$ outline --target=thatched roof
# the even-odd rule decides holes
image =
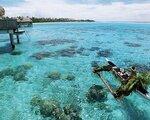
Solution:
[[[24,17],[21,19],[17,19],[17,22],[32,22],[32,20],[28,17]]]
[[[1,18],[4,14],[5,16],[5,9],[4,8],[0,6],[0,16]]]

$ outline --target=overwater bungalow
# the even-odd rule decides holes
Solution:
[[[15,35],[17,39],[17,43],[19,43],[19,35],[23,33],[25,31],[19,31],[19,25],[18,27],[17,19],[10,18],[6,17],[4,17],[5,13],[5,11],[3,7],[0,7],[0,34],[9,34],[10,40],[11,45],[13,49],[15,48],[14,39],[14,35]]]
[[[18,17],[17,20],[19,27],[31,27],[33,23],[33,21],[28,17]]]

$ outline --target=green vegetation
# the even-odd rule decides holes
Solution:
[[[33,17],[30,19],[34,22],[32,23],[46,22],[96,22],[93,20],[88,20],[90,19],[84,20],[78,20],[66,18],[39,18]]]

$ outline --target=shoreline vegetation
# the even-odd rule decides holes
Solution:
[[[32,23],[37,23],[50,22],[96,22],[94,20],[86,19],[78,19],[64,18],[48,18],[40,17],[42,18],[38,17],[27,17],[29,16],[25,17],[19,16],[15,18],[18,19],[22,21],[22,20],[25,21],[32,21]]]
[[[81,19],[79,20],[67,18],[40,18],[32,17],[31,19],[33,23],[37,23],[48,22],[96,22],[94,20],[86,19],[87,20]]]

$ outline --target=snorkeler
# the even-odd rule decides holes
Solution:
[[[147,94],[147,92],[144,88],[142,82],[138,79],[137,78],[137,72],[135,68],[136,67],[131,67],[130,71],[126,72],[124,71],[126,70],[117,67],[116,65],[109,61],[108,64],[109,65],[105,65],[101,67],[93,68],[93,73],[98,73],[104,71],[112,71],[116,77],[117,75],[118,79],[119,77],[121,81],[121,86],[116,90],[115,90],[113,95],[114,95],[115,98],[122,98],[122,97],[130,95],[131,92],[135,90],[137,90],[141,92],[143,94]]]
[[[136,67],[131,67],[131,73],[127,80],[123,83],[125,84],[123,84],[114,92],[116,93],[115,96],[116,98],[120,98],[121,97],[130,95],[131,92],[135,90],[137,90],[135,89],[139,86],[137,85],[140,85],[140,81],[141,80],[137,79],[137,72],[135,68]]]

